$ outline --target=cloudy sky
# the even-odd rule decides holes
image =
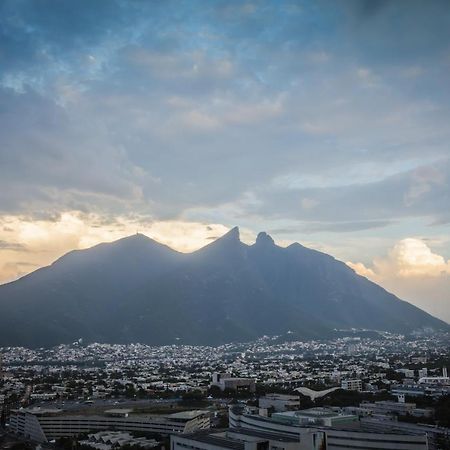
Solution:
[[[80,0],[76,1],[2,0],[0,10],[0,282],[7,282],[50,262],[70,249],[81,248],[140,231],[185,252],[197,248],[235,225],[240,225],[243,239],[251,243],[257,231],[267,230],[282,246],[295,240],[332,254],[390,290],[450,322],[450,6],[447,0],[399,1],[366,0],[312,1]]]

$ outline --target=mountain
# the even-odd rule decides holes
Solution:
[[[178,343],[214,345],[227,342],[251,340],[261,336],[291,333],[298,338],[318,338],[331,336],[335,329],[363,328],[405,333],[424,327],[450,331],[449,325],[389,293],[378,285],[358,275],[345,264],[328,255],[295,243],[286,248],[278,247],[269,235],[260,232],[254,245],[246,245],[240,241],[238,228],[234,228],[222,237],[193,253],[183,254],[140,234],[87,249],[70,252],[47,267],[38,270],[14,282],[0,286],[0,346],[18,346],[40,347],[72,342],[80,338],[89,341],[117,343],[140,342],[156,345]]]

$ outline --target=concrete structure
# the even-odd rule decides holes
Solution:
[[[429,450],[437,450],[436,440],[439,438],[450,439],[450,429],[433,425],[416,424],[404,422],[400,422],[395,420],[382,420],[371,417],[361,418],[361,426],[363,430],[372,432],[385,433],[398,433],[420,435],[426,435],[428,439],[428,446]]]
[[[256,388],[256,384],[254,379],[233,377],[228,373],[214,373],[212,377],[212,382],[210,386],[215,386],[219,387],[222,392],[226,389],[230,389],[235,391],[243,389],[247,389],[251,392],[255,392]]]
[[[404,416],[409,415],[417,417],[432,417],[434,413],[433,409],[427,409],[417,408],[415,403],[398,402],[388,401],[378,401],[373,403],[368,402],[364,402],[360,404],[360,408],[370,414],[377,415],[375,414],[390,415],[397,415]]]
[[[362,391],[362,381],[359,379],[349,379],[347,380],[343,380],[341,383],[341,388],[346,390],[355,391]]]
[[[324,426],[331,427],[336,426],[351,425],[356,422],[358,422],[358,417],[354,415],[342,413],[328,408],[319,407],[317,408],[312,408],[304,410],[276,413],[272,414],[272,420],[283,423],[292,425],[311,426]]]
[[[18,436],[38,442],[46,442],[55,438],[73,436],[83,433],[98,431],[117,430],[115,431],[157,433],[167,435],[174,433],[189,433],[210,428],[210,413],[206,411],[188,411],[162,416],[151,416],[138,414],[125,416],[85,415],[78,415],[66,414],[60,410],[52,409],[30,408],[13,411],[10,417],[9,429]]]
[[[315,401],[315,399],[323,397],[330,393],[335,391],[336,390],[340,389],[339,387],[335,387],[320,391],[316,391],[308,388],[306,387],[300,387],[296,389],[294,389],[303,395],[308,396],[311,400]]]
[[[396,372],[401,373],[407,378],[413,379],[414,377],[414,370],[405,368],[400,368],[402,369],[397,369]]]
[[[426,396],[439,397],[445,395],[450,395],[450,385],[446,386],[437,384],[424,384],[409,383],[405,384],[396,385],[391,388],[391,394],[396,395],[416,396],[417,397],[422,396]]]
[[[279,394],[268,394],[259,398],[259,407],[267,409],[272,408],[277,412],[298,409],[300,406],[300,401],[299,396]]]
[[[133,409],[123,408],[116,408],[112,409],[106,410],[105,409],[104,414],[112,417],[129,417],[129,416],[133,411]]]
[[[107,450],[115,448],[120,448],[126,445],[130,445],[145,449],[156,447],[159,443],[155,440],[150,440],[142,437],[140,438],[135,438],[128,433],[120,432],[100,432],[88,435],[88,439],[80,441],[80,444],[84,445],[88,445],[93,448],[100,450]]]
[[[415,435],[391,433],[378,433],[350,430],[333,430],[327,433],[327,450],[339,450],[343,448],[348,449],[360,450],[364,449],[381,450],[428,450],[428,443],[426,435],[419,436]]]
[[[320,425],[320,417],[316,423],[313,422],[308,425],[297,423],[297,424],[278,421],[271,418],[262,417],[254,414],[249,414],[241,407],[231,407],[229,411],[230,428],[241,430],[243,429],[248,430],[267,431],[273,433],[281,433],[293,437],[301,435],[305,430],[312,431],[320,431],[325,433],[325,439],[326,443],[324,448],[328,450],[340,450],[344,449],[363,450],[379,450],[383,449],[390,450],[428,450],[428,440],[426,432],[422,430],[414,432],[376,431],[364,430],[359,423],[353,421],[352,426],[346,426],[343,422],[340,427],[334,426],[328,427],[324,425]]]
[[[426,356],[416,356],[411,358],[411,362],[416,364],[419,363],[427,363],[428,359]]]
[[[423,384],[437,386],[450,386],[450,378],[442,376],[443,377],[421,377],[418,382],[419,384]]]
[[[305,429],[302,433],[296,436],[291,436],[280,433],[275,433],[245,429],[229,429],[205,433],[197,433],[190,435],[171,435],[171,450],[263,450],[320,450],[325,449],[325,434],[320,431],[309,430]]]

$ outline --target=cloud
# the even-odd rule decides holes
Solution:
[[[435,253],[428,247],[426,243],[419,239],[407,238],[396,244],[389,254],[389,261],[386,267],[383,267],[383,261],[376,262],[377,270],[380,272],[391,269],[393,267],[397,274],[402,277],[427,276],[432,276],[450,275],[450,261],[445,261],[444,257]]]
[[[367,278],[374,280],[376,279],[376,275],[374,271],[371,269],[367,267],[362,263],[361,262],[353,263],[349,261],[349,262],[345,263],[350,267],[358,274]]]
[[[5,78],[0,94],[4,106],[0,163],[0,192],[9,192],[0,196],[0,211],[18,213],[53,210],[57,212],[76,210],[115,213],[134,211],[174,221],[189,210],[237,203],[244,214],[328,223],[324,227],[338,230],[341,223],[387,222],[393,212],[401,217],[426,217],[438,223],[444,216],[440,203],[447,194],[448,112],[445,89],[431,92],[429,86],[448,86],[447,69],[437,48],[433,48],[434,71],[424,71],[419,61],[401,61],[397,66],[379,56],[368,61],[366,49],[374,45],[386,50],[388,39],[417,20],[424,42],[435,43],[434,33],[449,33],[436,5],[423,12],[417,1],[405,10],[391,3],[371,9],[350,1],[326,9],[306,5],[217,3],[206,6],[198,2],[132,3],[113,1],[97,6],[81,0],[75,9],[69,2],[35,4],[9,1],[2,3]],[[409,170],[413,166],[424,170],[437,160],[442,184],[420,178],[411,181]],[[242,208],[241,196],[249,194],[258,199],[260,209]],[[405,68],[419,69],[420,75],[404,79]],[[395,39],[398,54],[411,43]],[[385,31],[379,44],[372,39],[377,28]],[[281,189],[276,182],[289,178],[291,185]],[[433,17],[437,21],[431,33],[426,26]],[[394,28],[392,16],[401,18]],[[330,187],[313,184],[319,179]]]
[[[0,250],[22,251],[26,250],[26,246],[25,246],[22,244],[15,242],[9,242],[2,240],[0,240]]]
[[[0,4],[0,136],[0,220],[13,217],[14,232],[28,223],[36,223],[35,236],[54,236],[56,246],[32,261],[42,265],[71,246],[78,249],[83,232],[91,243],[115,238],[133,229],[135,216],[176,229],[178,223],[241,225],[250,230],[289,229],[285,241],[305,240],[346,260],[358,261],[356,255],[367,252],[365,263],[406,235],[445,234],[450,194],[449,126],[450,115],[449,54],[450,24],[447,1],[424,2],[411,0],[406,7],[402,2],[345,0],[341,2],[251,2],[226,1],[106,2],[78,1],[40,2],[5,0]],[[175,240],[172,230],[160,234]],[[2,235],[7,243],[21,242]]]
[[[450,260],[446,261],[444,257],[433,252],[429,246],[423,240],[415,238],[406,238],[396,243],[385,258],[378,258],[374,260],[372,268],[368,268],[361,263],[352,264],[348,263],[357,273],[375,279],[383,279],[387,277],[399,277],[403,278],[426,277],[437,277],[450,275]]]
[[[348,233],[357,231],[366,230],[377,228],[382,228],[392,224],[392,221],[386,220],[375,220],[371,221],[342,222],[335,221],[333,222],[310,222],[300,227],[301,231],[308,233],[312,233],[328,231],[341,233],[346,232]]]
[[[376,282],[403,298],[432,313],[441,317],[450,322],[450,261],[432,250],[423,239],[413,238],[405,238],[395,244],[384,258],[376,258],[370,266],[359,262],[355,263],[347,262],[349,266],[359,274]]]
[[[346,178],[346,183],[340,184],[339,178],[313,177],[306,178],[299,174],[297,182],[292,174],[286,182],[279,182],[270,188],[265,187],[255,195],[263,200],[258,206],[254,212],[262,215],[270,213],[309,222],[308,231],[330,229],[349,231],[382,227],[391,224],[398,219],[403,219],[407,217],[442,218],[447,215],[446,209],[442,207],[450,196],[450,160],[444,159],[438,162],[384,177],[379,180],[362,182],[353,178]],[[305,207],[305,198],[314,200],[320,207],[311,208]],[[321,181],[326,185],[320,186]]]
[[[187,252],[195,250],[209,243],[212,237],[220,236],[226,233],[230,228],[220,224],[179,221],[153,221],[147,217],[139,216],[116,216],[107,218],[94,214],[84,214],[75,211],[64,213],[55,218],[38,218],[19,216],[8,216],[0,219],[0,225],[8,224],[0,229],[0,283],[12,280],[27,273],[33,268],[49,264],[70,250],[87,248],[102,242],[109,242],[139,232],[180,251]],[[27,242],[26,250],[20,242]]]

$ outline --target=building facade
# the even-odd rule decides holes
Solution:
[[[297,409],[300,407],[300,400],[299,396],[280,394],[267,394],[264,396],[259,398],[259,407],[267,409],[272,408],[277,412],[280,412]]]
[[[206,411],[189,411],[162,416],[128,415],[130,416],[80,415],[65,414],[60,410],[33,408],[35,409],[22,409],[13,411],[10,416],[9,427],[10,431],[21,437],[37,442],[46,442],[53,439],[78,435],[82,433],[110,430],[114,431],[156,433],[166,435],[174,433],[191,433],[198,430],[205,430],[210,428],[210,414]]]
[[[230,428],[235,429],[246,429],[271,432],[272,433],[282,433],[292,437],[296,437],[306,430],[312,431],[312,430],[324,432],[325,438],[325,450],[340,450],[344,449],[363,450],[377,450],[429,450],[427,434],[421,431],[417,433],[390,431],[392,432],[373,432],[362,429],[359,424],[354,423],[354,427],[342,424],[338,428],[337,423],[330,427],[325,426],[319,421],[315,423],[311,420],[307,428],[305,424],[281,422],[272,418],[262,417],[255,414],[249,414],[239,407],[231,407],[229,411],[230,424]]]
[[[359,379],[350,379],[348,380],[343,380],[341,383],[341,388],[347,390],[354,391],[358,391],[358,392],[362,391],[362,381]]]

